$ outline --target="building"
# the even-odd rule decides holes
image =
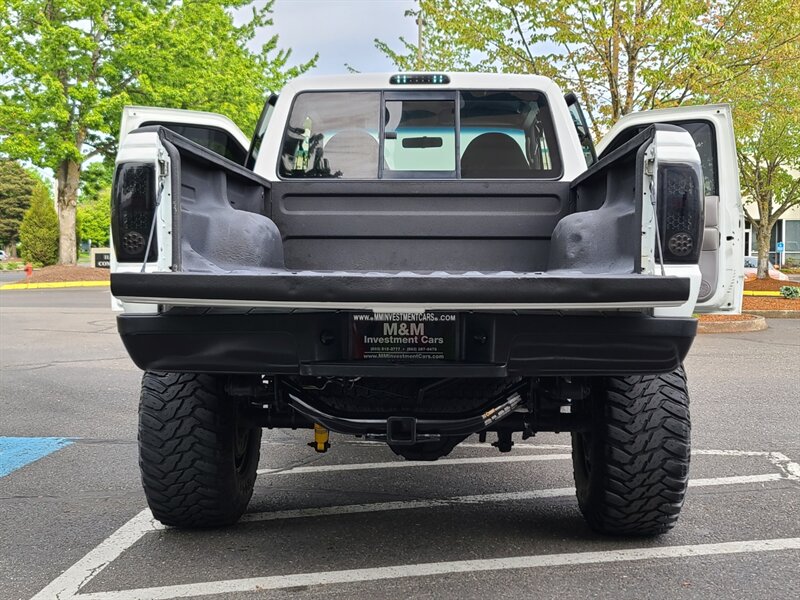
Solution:
[[[787,266],[800,267],[800,206],[794,206],[786,212],[773,228],[770,241],[770,262],[777,266]],[[757,256],[757,237],[751,225],[746,223],[745,228],[745,255]],[[784,242],[784,251],[783,256],[779,258],[776,248],[777,242]],[[758,214],[756,206],[749,206],[748,209],[754,217]]]

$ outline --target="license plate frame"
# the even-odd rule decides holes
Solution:
[[[423,313],[386,313],[358,312],[350,314],[350,354],[354,360],[413,361],[450,360],[458,360],[460,345],[460,319],[458,313],[447,311],[431,311]]]

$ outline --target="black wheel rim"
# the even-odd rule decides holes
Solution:
[[[579,446],[578,458],[581,462],[582,468],[587,478],[588,479],[591,474],[591,450],[592,434],[589,432],[582,432],[578,434]]]
[[[238,473],[243,473],[247,467],[251,434],[250,429],[237,426],[235,436],[235,466]]]

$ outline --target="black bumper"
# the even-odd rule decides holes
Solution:
[[[678,367],[688,353],[697,329],[697,320],[689,318],[654,318],[640,313],[581,316],[562,316],[551,314],[460,313],[459,361],[396,362],[352,359],[350,344],[350,313],[343,311],[220,314],[217,310],[199,314],[173,311],[157,315],[121,315],[117,318],[120,335],[133,361],[142,369],[160,371],[323,376],[416,377],[499,377],[512,376],[646,374],[668,372]]]

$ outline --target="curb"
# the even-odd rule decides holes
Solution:
[[[755,315],[767,318],[799,319],[800,319],[800,310],[746,310],[742,313]]]
[[[755,315],[754,319],[727,321],[714,321],[706,322],[700,321],[698,324],[698,333],[732,333],[762,331],[768,328],[766,320],[763,315]]]
[[[67,288],[90,287],[108,287],[111,281],[102,280],[100,281],[81,281],[59,282],[25,283],[12,283],[0,285],[0,290],[16,290],[39,289],[54,289]]]
[[[766,297],[782,297],[781,292],[777,291],[755,291],[745,290],[743,292],[743,296]]]

